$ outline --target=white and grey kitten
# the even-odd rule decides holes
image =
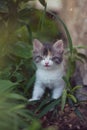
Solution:
[[[63,56],[64,49],[63,45],[63,41],[61,40],[59,40],[52,45],[53,44],[42,44],[39,40],[35,39],[33,42],[33,58],[37,68],[36,73],[36,79],[35,83],[32,97],[29,101],[35,100],[39,100],[43,95],[45,91],[46,87],[52,90],[52,98],[54,99],[58,99],[62,94],[62,92],[64,88],[65,84],[62,78],[63,77],[65,73],[64,71]]]

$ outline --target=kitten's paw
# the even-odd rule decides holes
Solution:
[[[27,101],[31,102],[29,101],[34,101],[34,99],[33,100],[32,98]]]
[[[30,98],[28,101],[30,102],[33,101],[38,101],[39,99]]]

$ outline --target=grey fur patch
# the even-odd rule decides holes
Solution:
[[[44,43],[46,44],[43,44],[43,49],[38,51],[39,52],[35,51],[33,53],[33,60],[37,63],[38,63],[42,60],[44,56],[47,57],[45,56],[51,55],[52,58],[50,59],[57,64],[60,64],[63,60],[63,53],[61,53],[61,54],[56,51],[58,50],[55,51],[53,47],[53,44],[48,43]]]

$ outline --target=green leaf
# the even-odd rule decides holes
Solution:
[[[46,14],[46,4],[44,2],[46,1],[44,0],[40,0],[43,4],[41,4],[45,6],[43,14],[41,18],[40,19],[40,23],[39,24],[41,32],[43,30],[45,25],[44,26]]]
[[[49,11],[48,12],[48,13],[54,16],[57,21],[59,21],[65,30],[68,40],[68,44],[70,49],[70,53],[72,57],[73,47],[72,40],[69,32],[67,27],[63,21],[59,16],[54,14],[53,12]]]
[[[18,72],[17,73],[17,69],[13,74],[12,76],[15,76],[17,80],[17,82],[20,82],[25,80],[25,77],[23,76],[24,75]]]
[[[75,57],[77,61],[81,61],[79,62],[84,63],[84,60],[80,57],[77,55]]]
[[[63,111],[66,103],[67,94],[67,90],[65,89],[64,89],[62,94],[62,98],[61,107],[62,112]]]
[[[80,119],[84,121],[84,119],[83,115],[77,107],[75,110],[74,110],[76,114]]]
[[[31,130],[42,130],[41,127],[40,123],[36,121],[34,121],[34,124],[31,124],[30,129]],[[28,129],[27,128],[27,130],[28,130]]]
[[[21,109],[22,109],[26,106],[24,105],[17,105],[13,107],[8,111],[15,111]]]
[[[19,100],[26,100],[27,102],[27,99],[21,95],[14,93],[10,93],[7,97],[12,99]]]
[[[29,34],[29,43],[32,43],[32,31],[29,25],[30,24],[26,24],[27,29]]]
[[[68,89],[72,87],[71,86],[69,80],[69,76],[65,75],[67,76],[63,76],[63,80],[65,81],[66,85],[67,90]]]
[[[13,86],[18,84],[19,83],[14,83],[8,80],[1,80],[0,78],[0,93],[6,91],[7,89],[8,91],[10,87],[11,88]]]
[[[46,4],[45,0],[39,0],[40,4],[41,3],[45,8],[47,4]]]
[[[20,41],[16,43],[10,48],[10,53],[16,56],[23,58],[28,59],[32,57],[31,51],[29,45],[28,45],[25,43],[21,41]],[[15,50],[16,50],[16,51],[15,52]]]
[[[75,46],[75,48],[82,49],[86,49],[87,47],[86,45],[77,45],[79,46]]]
[[[66,95],[69,97],[67,98],[71,98],[71,99],[75,104],[77,101],[77,100],[75,96],[71,94]]]
[[[87,60],[87,56],[86,55],[81,53],[77,53],[78,57],[79,57],[85,60],[86,62]]]
[[[70,91],[74,92],[82,87],[83,86],[76,86]]]
[[[68,69],[67,74],[68,80],[71,76],[72,78],[72,76],[74,73],[76,68],[76,64],[75,60],[76,60],[74,56],[71,57],[73,58],[69,58],[68,65]]]
[[[26,93],[29,89],[31,87],[32,87],[33,82],[34,84],[35,78],[35,73],[29,80],[29,82],[27,84],[24,92]]]
[[[66,76],[63,76],[63,80],[64,80],[67,85],[68,83],[68,81]]]
[[[83,115],[82,114],[77,107],[74,109],[74,111],[79,118],[83,120]],[[69,99],[69,103],[71,107],[75,107],[74,104],[70,98]]]
[[[27,23],[22,20],[20,20],[20,23],[26,26],[24,27],[23,26],[20,30],[19,28],[19,32],[23,30],[24,28],[25,31],[26,33],[26,31],[25,27],[26,27],[29,35],[28,36],[28,40],[30,41],[28,41],[30,45],[32,42],[32,33],[31,26]]]
[[[44,108],[44,106],[45,108],[48,103],[49,99],[50,98],[45,98],[43,101],[43,103],[42,101],[36,110],[36,112],[37,112]]]
[[[54,107],[60,103],[60,99],[52,101],[39,113],[38,117],[41,118],[43,116]]]

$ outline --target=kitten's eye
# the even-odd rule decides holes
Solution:
[[[37,56],[34,58],[35,62],[39,63],[37,62],[39,62],[43,59],[42,58],[41,56]]]
[[[60,64],[62,60],[62,57],[53,57],[52,59],[56,64]]]

